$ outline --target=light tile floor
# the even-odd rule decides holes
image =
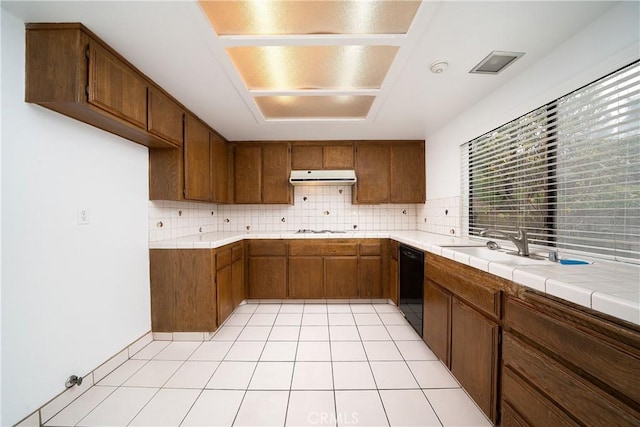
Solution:
[[[373,426],[486,426],[491,424],[453,377],[391,304],[266,304],[241,304],[209,342],[153,341],[48,421],[45,426]]]

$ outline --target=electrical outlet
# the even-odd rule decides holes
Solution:
[[[90,214],[88,209],[84,208],[78,208],[77,211],[77,224],[80,225],[88,225],[90,222]]]

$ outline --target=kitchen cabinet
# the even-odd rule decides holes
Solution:
[[[183,144],[183,140],[184,134],[183,130],[184,116],[185,112],[176,102],[157,88],[150,85],[148,96],[148,109],[147,128],[150,133],[179,147]]]
[[[359,271],[358,245],[355,241],[331,239],[314,241],[294,240],[290,241],[289,256],[289,297],[294,298],[355,298],[359,296],[358,281]]]
[[[354,204],[373,204],[388,203],[390,199],[390,156],[389,145],[385,144],[369,143],[357,143],[356,147],[355,170],[357,178],[357,182],[354,186],[352,195]]]
[[[244,246],[241,242],[232,246],[232,292],[234,308],[240,305],[241,302],[247,299],[247,295],[244,276],[245,265],[244,250]]]
[[[399,245],[397,241],[391,240],[389,242],[389,262],[388,293],[388,297],[393,301],[396,306],[399,306]]]
[[[490,274],[427,252],[425,256],[425,282],[423,322],[423,339],[440,359],[446,364],[456,378],[487,416],[496,424],[498,418],[498,373],[500,357],[501,312],[502,288],[509,288],[510,282]]]
[[[288,143],[265,143],[261,144],[237,143],[234,149],[234,197],[235,203],[244,204],[248,203],[255,204],[291,204],[293,200],[292,188],[288,181],[290,173],[290,148]]]
[[[284,241],[266,240],[262,241],[258,240],[251,240],[248,245],[248,262],[249,298],[266,299],[271,298],[282,299],[287,297],[287,260],[288,243]]]
[[[326,298],[358,298],[358,258],[355,256],[330,256],[324,258],[325,276],[325,294]]]
[[[216,320],[217,314],[215,275],[215,271],[212,267],[213,251],[204,249],[189,250],[185,249],[151,249],[150,254],[151,321],[153,332],[197,332],[214,331],[217,326]]]
[[[296,170],[347,169],[354,169],[354,154],[353,143],[349,142],[342,143],[330,142],[325,142],[317,143],[293,143],[291,150],[291,169]]]
[[[216,265],[217,305],[217,317],[218,325],[221,325],[226,319],[241,302],[242,300],[246,299],[244,279],[244,271],[243,248],[242,243],[237,243],[224,246],[216,250]]]
[[[81,24],[26,24],[26,70],[25,101],[39,105],[148,147],[173,148],[181,146],[182,138],[181,106],[167,95],[154,83],[116,52]]]
[[[231,203],[233,200],[233,188],[231,174],[232,169],[231,164],[232,151],[228,142],[222,137],[213,131],[209,133],[211,153],[210,157],[211,163],[210,167],[211,171],[211,184],[212,194],[211,201],[217,203]]]
[[[359,248],[358,273],[358,294],[360,298],[383,298],[383,270],[382,243],[378,241],[373,243],[360,243]]]
[[[315,256],[293,257],[289,257],[289,277],[288,296],[291,298],[303,298],[308,299],[325,297],[324,280],[324,259],[320,256]]]
[[[390,203],[424,203],[426,199],[425,160],[425,149],[424,142],[416,142],[414,143],[406,143],[392,144],[390,147]]]
[[[528,290],[517,296],[509,295],[506,299],[504,314],[504,329],[502,383],[502,409],[508,416],[507,420],[516,419],[527,425],[549,425],[634,426],[640,425],[640,389],[637,384],[640,371],[640,330],[637,326],[596,314],[557,299]]]
[[[188,200],[221,203],[229,203],[232,199],[232,188],[229,184],[230,180],[230,171],[229,164],[230,160],[229,143],[193,115],[187,114],[185,121],[185,137],[183,147],[178,149],[149,149],[149,200],[172,200],[177,201]]]
[[[424,141],[363,141],[356,143],[355,169],[358,180],[354,187],[353,193],[353,204],[408,203],[424,203],[426,198],[425,187],[425,160]]]
[[[209,133],[208,127],[191,115],[187,115],[185,125],[184,158],[184,198],[190,200],[211,201],[211,161],[210,157],[211,153]]]
[[[428,280],[425,279],[423,313],[423,339],[431,349],[436,356],[447,366],[451,365],[450,353],[451,345],[451,294],[447,292]]]
[[[450,368],[451,372],[483,411],[488,416],[496,417],[499,352],[499,325],[478,312],[454,296],[451,303],[451,335]]]

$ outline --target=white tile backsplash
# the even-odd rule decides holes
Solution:
[[[294,205],[219,205],[189,202],[149,201],[149,241],[155,241],[203,233],[221,231],[272,231],[277,232],[304,229],[322,230],[326,229],[348,231],[415,230],[417,221],[417,212],[425,208],[420,204],[366,205],[352,205],[352,186],[338,186],[316,187],[295,187]],[[456,207],[455,218],[459,215]]]
[[[417,217],[417,229],[423,231],[440,234],[447,235],[461,236],[460,209],[460,196],[427,200],[424,205],[419,205],[416,215]]]

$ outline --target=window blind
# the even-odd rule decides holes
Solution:
[[[637,62],[520,117],[461,146],[462,196],[463,229],[471,237],[488,228],[514,233],[521,226],[528,229],[531,243],[597,254],[616,259],[636,262],[640,261],[640,64]]]

